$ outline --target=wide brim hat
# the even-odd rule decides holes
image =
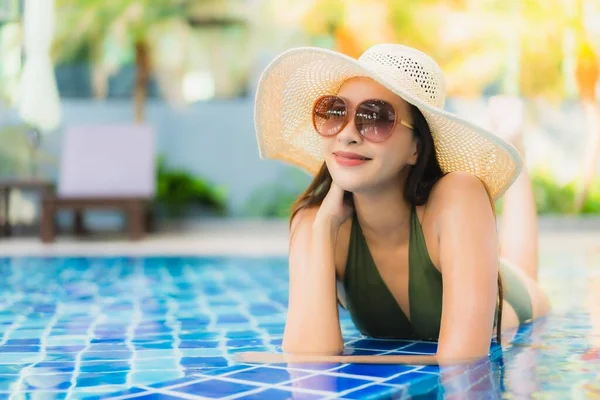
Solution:
[[[501,197],[518,176],[522,168],[522,160],[514,146],[485,129],[444,110],[446,91],[444,76],[439,66],[431,57],[416,49],[398,44],[379,44],[368,49],[358,59],[330,50],[312,47],[300,47],[283,52],[270,63],[261,75],[256,94],[254,115],[259,154],[262,159],[278,159],[299,167],[314,175],[324,162],[320,137],[315,131],[312,121],[312,107],[319,95],[336,94],[346,80],[355,77],[367,77],[376,81],[419,109],[429,125],[433,139],[438,162],[443,172],[464,171],[474,174],[485,183],[493,199]]]

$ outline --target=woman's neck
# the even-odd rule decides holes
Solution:
[[[410,222],[411,205],[405,200],[403,192],[404,183],[392,185],[383,190],[378,190],[375,192],[366,192],[354,193],[354,199],[355,211],[362,231],[366,238],[374,239],[378,243],[391,245],[400,243],[406,240],[407,234],[407,228]]]

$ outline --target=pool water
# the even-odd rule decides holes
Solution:
[[[593,398],[600,395],[600,256],[596,253],[549,256],[541,260],[543,267],[541,281],[553,300],[553,313],[547,320],[520,328],[510,346],[503,351],[494,344],[491,358],[475,365],[445,370],[430,366],[335,364],[241,364],[234,359],[234,353],[242,351],[279,351],[285,322],[288,282],[287,262],[284,258],[116,257],[39,258],[33,257],[0,258],[0,398],[69,398],[158,398],[171,399],[222,398],[226,399],[409,398]],[[375,340],[362,337],[345,311],[341,309],[341,323],[347,354],[432,354],[436,343]]]

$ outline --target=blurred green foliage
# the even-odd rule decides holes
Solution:
[[[298,179],[283,179],[284,183],[279,182],[261,186],[251,194],[246,204],[245,215],[254,217],[275,218],[288,218],[291,205],[309,183]],[[530,175],[537,209],[539,215],[559,215],[574,214],[574,207],[576,182],[561,184],[549,173],[542,170],[533,170]],[[598,177],[592,185],[580,215],[600,214],[600,177]],[[502,213],[503,200],[501,199],[496,203],[498,215]]]
[[[245,205],[244,215],[249,217],[270,218],[288,218],[290,213],[291,206],[298,196],[303,192],[310,182],[310,178],[304,173],[294,169],[291,169],[276,182],[267,184],[260,186],[251,193]]]
[[[197,177],[185,170],[168,168],[165,158],[161,157],[158,159],[157,172],[157,192],[155,200],[159,207],[163,207],[169,217],[182,217],[192,206],[198,206],[205,207],[218,215],[225,215],[227,211],[227,192],[224,187],[212,184],[201,178]]]
[[[288,218],[290,214],[292,204],[302,191],[300,190],[292,190],[288,188],[284,188],[276,184],[262,186],[253,192],[246,204],[245,215],[250,217],[273,218]]]
[[[530,172],[531,182],[538,215],[578,215],[575,211],[575,200],[577,184],[575,180],[561,184],[551,173],[541,169],[536,169]],[[600,177],[597,177],[595,181],[591,184],[590,190],[579,215],[600,214]],[[501,198],[497,203],[497,213],[501,215],[503,202]]]
[[[572,181],[565,184],[559,184],[555,178],[549,173],[542,171],[535,171],[532,175],[532,183],[538,214],[569,214],[574,213],[576,188],[576,182]],[[587,197],[582,209],[581,214],[600,214],[600,178],[597,177],[591,186]]]

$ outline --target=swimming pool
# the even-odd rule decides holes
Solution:
[[[466,392],[476,398],[524,397],[549,398],[568,398],[600,395],[600,257],[597,253],[586,256],[571,254],[543,259],[542,282],[553,299],[554,313],[545,321],[520,328],[512,347],[502,352],[495,345],[492,359],[467,368],[441,371],[436,367],[385,365],[309,364],[239,364],[232,357],[239,351],[279,351],[284,327],[287,298],[287,261],[282,258],[195,257],[22,257],[0,258],[0,398],[120,398],[223,398],[227,399],[346,398],[437,398],[442,396],[464,398]],[[346,312],[341,311],[341,321],[348,354],[427,354],[435,351],[435,343],[373,340],[359,336]]]

